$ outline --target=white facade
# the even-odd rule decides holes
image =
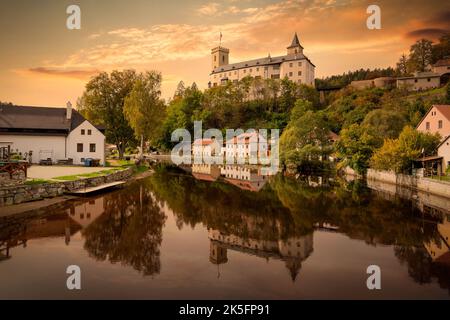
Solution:
[[[73,158],[74,164],[83,165],[86,158],[100,159],[100,164],[104,166],[105,160],[105,136],[94,126],[87,120],[80,125],[78,127],[71,131],[67,138],[67,158]],[[79,150],[79,143],[83,146],[81,153]]]
[[[55,163],[57,159],[66,159],[66,136],[26,135],[13,135],[0,135],[0,141],[6,141],[11,147],[12,152],[22,153],[22,157],[25,157],[25,153],[29,154],[31,150],[32,154],[31,159],[32,163],[39,163],[40,160],[51,158]]]
[[[270,55],[264,58],[229,64],[229,49],[222,47],[217,47],[211,50],[212,66],[212,70],[210,77],[209,86],[214,87],[225,84],[230,81],[236,83],[240,80],[249,76],[256,79],[281,79],[286,77],[290,80],[296,83],[314,86],[315,72],[315,67],[312,63],[303,53],[303,48],[300,43],[296,33],[291,45],[287,49],[287,53],[285,56],[271,57]]]
[[[443,158],[443,168],[444,172],[447,168],[450,168],[450,136],[445,139],[438,148],[438,156],[444,157]]]

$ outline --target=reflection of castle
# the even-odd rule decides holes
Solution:
[[[424,246],[426,249],[433,262],[446,265],[450,267],[450,216],[447,216],[443,223],[437,225],[439,235],[439,239],[437,241],[433,241],[429,243],[425,243]]]
[[[222,234],[219,230],[209,229],[208,234],[210,241],[210,261],[214,264],[222,264],[227,262],[227,250],[229,249],[251,254],[261,257],[278,259],[284,261],[290,273],[293,282],[295,280],[301,267],[301,262],[305,260],[313,251],[313,233],[307,235],[298,237],[291,237],[285,240],[261,240],[250,238],[247,239],[236,235],[232,235]]]

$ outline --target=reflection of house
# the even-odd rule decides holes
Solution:
[[[93,222],[100,216],[104,213],[104,208],[105,204],[104,201],[104,197],[97,197],[99,198],[89,200],[78,204],[74,204],[69,210],[68,208],[68,214],[70,218],[78,223],[84,229]]]
[[[100,163],[103,164],[105,157],[105,137],[101,130],[89,122],[68,103],[66,108],[29,107],[25,106],[16,106],[4,105],[0,106],[0,140],[10,142],[12,150],[22,154],[23,157],[29,159],[34,163],[51,158],[53,162],[60,160],[72,158],[74,164],[83,164],[86,158],[93,158],[100,159]]]
[[[252,191],[257,191],[261,190],[263,186],[267,183],[268,176],[260,174],[261,168],[250,167],[234,165],[226,165],[221,168],[221,174],[225,179],[225,181],[234,185],[242,189]]]
[[[440,237],[437,242],[433,241],[424,245],[433,262],[437,263],[444,264],[450,267],[450,221],[448,216],[447,218],[442,224],[438,224],[438,232]]]
[[[26,247],[27,241],[35,239],[53,237],[64,237],[66,244],[69,244],[71,236],[80,230],[81,226],[77,223],[67,218],[67,214],[57,214],[46,217],[33,219],[28,221],[19,221],[16,225],[4,227],[0,225],[0,261],[10,258],[10,249],[20,246]]]
[[[251,238],[245,238],[235,235],[223,234],[218,230],[208,229],[208,237],[211,242],[210,261],[216,264],[228,262],[226,251],[228,249],[255,255],[261,257],[278,259],[284,261],[290,273],[292,280],[294,281],[301,267],[301,262],[305,260],[313,251],[313,234],[297,237],[292,237],[285,240],[262,240]]]
[[[199,180],[210,181],[214,181],[218,179],[220,175],[220,169],[218,165],[210,164],[205,164],[201,163],[203,164],[193,164],[192,167],[192,174],[195,178]]]

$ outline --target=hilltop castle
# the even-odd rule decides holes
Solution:
[[[287,54],[283,56],[271,57],[270,54],[266,57],[237,63],[229,64],[229,49],[219,46],[211,50],[212,66],[212,71],[210,75],[209,87],[213,87],[219,85],[224,84],[230,81],[235,83],[247,76],[264,79],[278,79],[286,77],[294,82],[314,86],[314,78],[315,66],[303,53],[303,48],[300,43],[296,32],[291,43],[287,48]]]

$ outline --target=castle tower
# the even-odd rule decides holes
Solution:
[[[214,47],[211,51],[212,65],[212,70],[220,66],[227,65],[229,64],[229,49],[220,46],[215,48]]]
[[[288,55],[292,55],[303,54],[303,48],[300,43],[298,37],[296,32],[290,46],[288,47],[287,48],[287,53]]]
[[[225,263],[228,261],[227,256],[227,249],[224,247],[220,246],[220,244],[215,241],[211,240],[210,243],[210,262],[217,265]]]

